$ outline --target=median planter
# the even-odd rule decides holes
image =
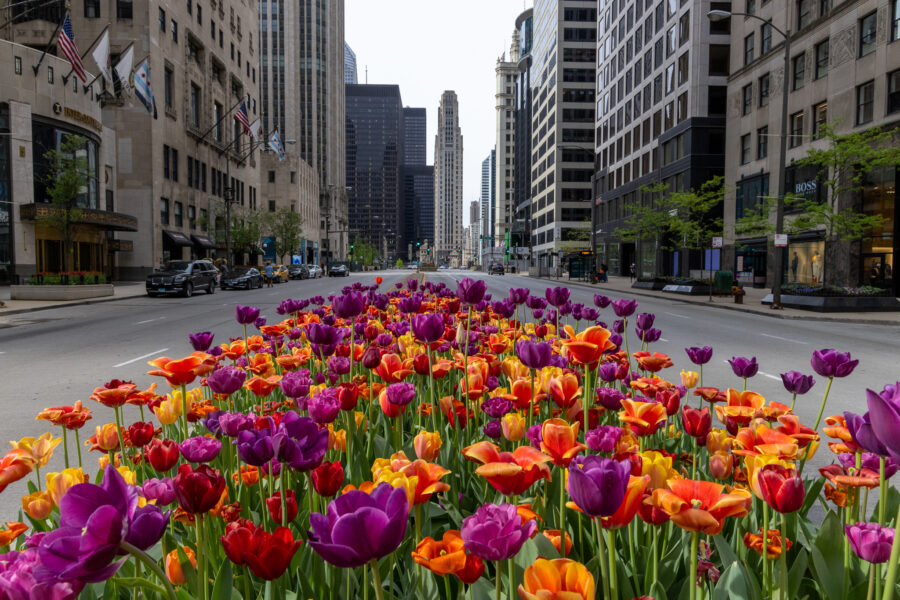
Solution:
[[[665,282],[661,280],[655,280],[653,281],[635,281],[631,286],[632,288],[637,289],[652,290],[657,291],[662,290],[665,286]]]
[[[900,311],[900,302],[895,297],[879,296],[814,296],[781,294],[781,304],[786,307],[819,312],[879,312]],[[762,299],[762,304],[771,305],[772,301],[772,294],[768,294]]]
[[[671,284],[663,287],[662,290],[664,292],[695,296],[702,295],[708,295],[710,291],[709,285],[683,284],[684,285],[675,284]]]
[[[15,300],[67,301],[110,296],[114,296],[114,286],[110,284],[93,284],[89,285],[12,285],[10,289],[10,299]]]

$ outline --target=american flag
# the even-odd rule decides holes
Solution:
[[[79,52],[74,40],[74,34],[70,18],[69,13],[67,12],[58,37],[58,45],[70,63],[75,73],[84,84],[87,78]]]
[[[240,106],[234,115],[234,119],[242,125],[244,134],[252,137],[252,132],[249,121],[245,102],[242,101]]]

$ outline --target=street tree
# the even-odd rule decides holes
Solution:
[[[368,266],[373,265],[378,256],[378,252],[374,245],[356,235],[352,244],[352,255],[353,259],[362,263],[363,265]]]
[[[83,213],[78,198],[86,194],[89,182],[89,166],[86,148],[86,137],[70,135],[65,137],[59,149],[53,149],[43,155],[51,166],[45,181],[47,185],[46,192],[51,204],[49,211],[37,217],[37,221],[59,232],[64,244],[63,271],[67,273],[72,270],[74,250],[74,242]]]
[[[251,255],[260,253],[261,225],[261,218],[258,212],[242,207],[234,206],[231,211],[230,235],[233,253],[239,256],[245,254]]]
[[[303,231],[303,220],[300,214],[284,206],[275,211],[265,214],[262,218],[262,230],[264,234],[274,239],[275,254],[283,264],[285,255],[291,254],[299,248]]]

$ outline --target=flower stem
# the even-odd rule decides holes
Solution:
[[[609,529],[608,532],[609,539],[607,547],[609,566],[609,576],[610,596],[612,600],[618,600],[617,569],[615,536],[616,530],[614,529]],[[602,556],[598,557],[602,562]]]
[[[769,513],[769,505],[765,500],[762,504],[763,508],[762,539],[763,576],[764,589],[766,590],[768,598],[772,596],[771,591],[772,587],[770,567],[768,556],[768,535]]]
[[[820,407],[816,421],[814,427],[817,430],[823,415],[826,403],[834,377],[829,377]]]
[[[157,563],[151,559],[148,555],[131,544],[123,541],[120,545],[122,549],[126,551],[150,569],[162,583],[166,591],[166,594],[169,600],[176,600],[176,593],[171,583],[168,578]]]
[[[781,517],[782,551],[779,558],[781,597],[785,600],[789,599],[788,590],[788,579],[787,556],[787,516],[782,512]]]
[[[882,600],[890,600],[893,598],[898,567],[898,563],[900,563],[900,535],[895,535],[892,547],[890,558],[888,562],[888,569],[884,586],[884,590]],[[895,524],[900,523],[900,506],[898,506],[898,515]]]
[[[69,460],[69,456],[67,436],[67,428],[64,426],[62,427],[63,439],[64,457],[66,470],[70,467]]]
[[[867,600],[873,600],[875,591],[875,574],[878,565],[874,563],[869,563],[869,579],[867,596]]]
[[[495,566],[495,580],[496,578],[495,587],[495,600],[501,600],[501,590],[502,586],[501,579],[502,581],[501,568],[501,563],[498,562]]]
[[[559,506],[560,510],[560,550],[562,558],[566,558],[566,548],[565,539],[566,533],[566,527],[565,486],[565,472],[560,472],[560,502]]]
[[[698,560],[699,542],[699,531],[693,531],[691,535],[690,572],[689,591],[689,600],[696,600]]]
[[[442,578],[444,582],[445,592],[447,600],[452,600],[451,590],[450,585],[449,577],[445,574]],[[421,589],[420,592],[421,595]]]
[[[74,432],[79,465],[79,469],[83,468],[82,467],[82,458],[80,442],[78,429],[75,429]]]
[[[374,559],[369,562],[372,570],[372,575],[375,592],[377,600],[384,600],[384,598],[382,586],[382,582],[377,559]]]

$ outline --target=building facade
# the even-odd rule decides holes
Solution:
[[[532,21],[534,34],[530,79],[532,108],[531,129],[531,227],[535,260],[545,266],[558,266],[565,253],[587,248],[588,244],[582,231],[587,230],[591,212],[591,181],[594,165],[594,136],[597,14],[596,3],[571,0],[536,0]]]
[[[463,250],[462,202],[463,180],[463,139],[460,127],[458,99],[455,91],[445,91],[442,95],[438,111],[437,128],[435,139],[434,166],[434,224],[435,236],[434,247],[437,261],[441,264],[460,264]]]
[[[42,58],[40,51],[15,43],[0,40],[0,69],[9,75],[0,80],[0,284],[23,283],[34,274],[69,271],[98,272],[110,277],[114,275],[119,256],[131,247],[115,236],[138,231],[138,219],[115,210],[116,170],[116,130],[103,125],[102,109],[97,101],[101,86],[97,84],[86,89],[78,81],[65,83],[62,78],[71,68],[66,60],[49,55]],[[57,214],[61,204],[52,204],[50,176],[54,169],[53,154],[71,151],[70,143],[79,145],[73,152],[77,168],[84,173],[86,186],[70,205],[78,211],[76,220],[67,228],[51,215]],[[66,266],[66,237],[70,240],[69,262]]]
[[[357,84],[358,82],[357,61],[355,52],[352,49],[345,41],[344,46],[344,83],[349,84]]]
[[[426,244],[433,247],[434,239],[434,168],[431,164],[420,166],[407,166],[403,167],[404,181],[404,202],[406,214],[405,218],[407,242],[415,257],[416,249],[422,247]]]
[[[595,208],[592,228],[597,249],[597,262],[606,263],[612,273],[626,274],[634,263],[638,276],[687,275],[691,269],[718,268],[720,261],[699,251],[660,251],[660,239],[623,240],[619,232],[630,229],[629,220],[636,205],[653,201],[644,189],[654,184],[666,184],[668,193],[697,189],[706,181],[724,172],[725,95],[727,83],[729,43],[728,29],[707,19],[708,10],[729,8],[730,3],[700,1],[689,3],[662,2],[649,7],[643,2],[600,2],[598,17],[598,85],[596,138]]]
[[[308,164],[295,153],[285,153],[284,161],[272,152],[267,152],[261,155],[261,200],[260,213],[264,215],[274,213],[282,208],[300,214],[302,229],[298,247],[290,249],[290,257],[298,256],[301,264],[319,264],[319,183],[317,174]],[[269,233],[264,228],[262,232],[265,237]]]
[[[502,257],[503,250],[497,246],[502,244],[502,238],[497,238],[495,225],[497,208],[497,202],[496,198],[497,188],[495,179],[497,171],[497,154],[496,146],[482,162],[481,177],[480,210],[479,216],[480,230],[478,234],[478,255],[480,264],[488,264]]]
[[[482,217],[483,207],[481,201],[472,201],[469,205],[469,224],[464,231],[464,240],[461,266],[466,267],[479,264],[483,226]]]
[[[791,34],[789,73],[784,74],[784,37],[757,19],[735,15],[731,19],[731,74],[728,84],[728,113],[725,222],[726,242],[723,268],[732,269],[743,282],[768,287],[774,283],[775,252],[782,252],[782,282],[817,286],[825,282],[842,285],[872,285],[900,292],[893,270],[898,249],[897,170],[881,169],[870,172],[861,190],[830,197],[825,175],[815,169],[795,164],[813,149],[825,147],[826,141],[818,138],[824,123],[840,134],[876,128],[893,129],[900,124],[900,4],[895,0],[846,0],[842,2],[803,2],[758,2],[752,7],[756,16]],[[796,194],[807,200],[831,203],[835,210],[883,216],[883,225],[856,241],[827,240],[823,227],[799,231],[791,225],[797,214],[788,207],[785,216],[785,231],[790,233],[786,247],[775,248],[766,236],[733,235],[735,223],[781,192]],[[779,137],[782,130],[781,99],[785,84],[788,92],[786,170],[779,173]]]
[[[426,146],[427,140],[426,132],[427,122],[427,113],[425,108],[417,107],[404,107],[403,111],[404,123],[404,166],[425,166],[427,161],[427,150]]]
[[[496,84],[495,101],[496,119],[495,152],[495,163],[493,177],[494,210],[491,216],[491,248],[497,248],[500,244],[507,251],[511,246],[511,234],[514,216],[513,185],[515,175],[515,145],[516,79],[520,54],[520,40],[518,30],[514,30],[508,60],[503,56],[498,59],[495,69]]]
[[[399,85],[383,85],[347,84],[346,89],[346,122],[347,174],[346,185],[350,192],[349,229],[353,231],[351,241],[359,240],[373,246],[389,265],[408,255],[403,211],[404,195],[403,163],[404,157],[403,108]]]
[[[527,9],[516,18],[515,27],[519,41],[519,58],[514,79],[514,114],[512,162],[513,166],[512,197],[513,215],[510,238],[510,256],[515,258],[517,268],[526,269],[532,264],[534,238],[531,227],[531,166],[532,144],[531,126],[532,120],[532,94],[531,75],[534,13],[533,9]]]

